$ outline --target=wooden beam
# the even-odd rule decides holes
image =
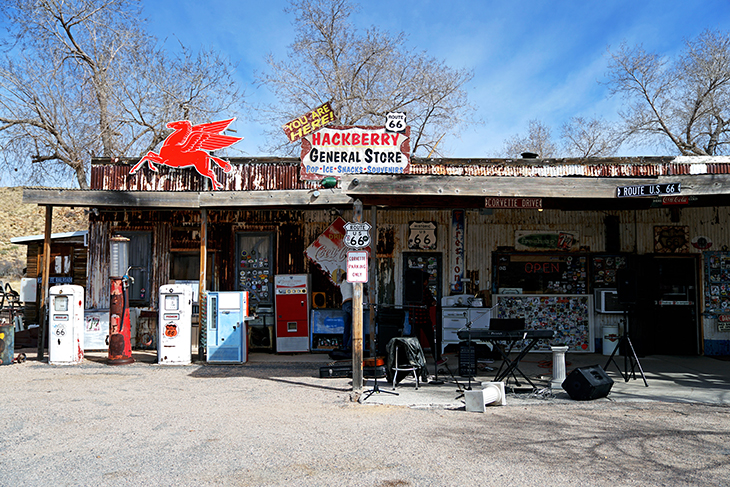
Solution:
[[[48,334],[48,298],[50,275],[51,241],[52,228],[53,206],[46,206],[45,225],[43,252],[43,261],[41,295],[40,318],[40,327],[38,336],[37,353],[37,359],[42,360],[44,356],[45,341]]]
[[[190,209],[236,207],[274,207],[311,206],[315,207],[352,204],[353,199],[338,189],[262,191],[169,192],[157,191],[120,191],[54,190],[31,188],[23,188],[23,203],[61,206],[106,207]]]
[[[338,189],[321,189],[314,190],[291,190],[257,191],[205,192],[200,195],[200,207],[258,207],[262,206],[273,207],[308,206],[351,205],[354,199]]]
[[[362,195],[425,196],[468,196],[570,198],[616,198],[617,187],[648,184],[681,183],[681,196],[730,194],[730,174],[661,176],[648,178],[562,177],[512,177],[466,176],[402,175],[368,175],[359,174],[342,176],[341,186],[348,195],[355,197]]]
[[[31,188],[23,188],[23,203],[44,205],[94,207],[139,207],[174,208],[194,209],[199,207],[199,192],[131,191],[72,190],[55,190]]]

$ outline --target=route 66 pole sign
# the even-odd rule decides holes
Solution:
[[[356,222],[358,223],[349,222],[344,225],[345,232],[344,243],[348,248],[357,249],[365,248],[370,245],[370,233],[371,225],[366,222]]]

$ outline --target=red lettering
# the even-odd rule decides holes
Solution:
[[[525,273],[539,273],[541,274],[556,273],[560,272],[559,263],[525,263]]]
[[[369,135],[371,134],[365,133],[363,134],[362,135],[362,139],[361,143],[364,145],[369,145]]]
[[[331,138],[331,144],[334,145],[338,145],[339,143],[340,134],[338,133],[334,133]],[[329,144],[330,141],[329,138],[329,133],[326,133],[325,136],[327,139]]]
[[[376,133],[372,133],[370,136],[371,144],[374,145],[379,145],[380,143],[380,134]]]
[[[341,138],[343,146],[344,145],[350,145],[350,136],[351,134],[346,132],[342,134],[342,138]]]
[[[312,145],[320,145],[321,135],[321,133],[319,132],[314,132],[316,133],[312,134]]]
[[[358,133],[353,133],[352,136],[352,145],[355,146],[360,144],[360,134]]]

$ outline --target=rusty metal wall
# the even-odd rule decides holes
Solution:
[[[624,158],[527,160],[523,159],[414,159],[411,165],[411,174],[434,175],[536,177],[649,177],[694,174],[730,174],[730,158],[721,158],[628,157]],[[136,159],[115,160],[111,161],[94,160],[91,169],[91,189],[139,191],[205,191],[209,188],[204,177],[191,167],[173,168],[166,166],[157,166],[157,171],[150,170],[146,163],[136,174],[128,174]],[[242,191],[300,189],[313,189],[319,187],[319,182],[299,180],[300,162],[295,158],[231,158],[232,170],[227,174],[218,166],[211,163],[218,181],[223,184],[223,190]]]
[[[90,221],[89,232],[89,240],[86,294],[85,300],[87,309],[108,309],[110,301],[109,282],[109,265],[110,257],[109,253],[110,223],[106,221]]]
[[[679,210],[661,208],[637,211],[606,211],[514,210],[467,210],[465,251],[466,255],[466,272],[479,277],[478,289],[490,289],[492,272],[492,254],[500,247],[514,247],[516,230],[562,230],[578,232],[579,246],[590,252],[606,252],[606,234],[605,217],[611,215],[619,217],[620,252],[644,254],[654,253],[654,226],[679,226],[688,227],[689,240],[702,235],[713,242],[713,249],[717,250],[724,246],[730,246],[730,210],[726,208],[696,208],[686,207]],[[407,247],[407,234],[409,221],[433,221],[437,223],[438,243],[435,252],[442,252],[444,267],[448,266],[451,250],[449,232],[451,221],[451,210],[420,211],[380,210],[378,214],[379,249],[378,256],[381,261],[411,251]],[[402,259],[392,259],[391,268],[379,266],[385,286],[394,285],[396,297],[402,295]],[[689,253],[698,253],[702,251],[689,245]],[[672,221],[672,211],[678,212],[678,221]],[[448,289],[448,283],[444,277],[443,289]]]
[[[142,191],[205,191],[209,189],[208,180],[191,167],[175,168],[164,166],[157,166],[157,171],[150,170],[146,164],[134,174],[129,173],[132,166],[128,163],[102,164],[92,164],[90,189],[99,190]],[[296,189],[310,189],[320,187],[320,182],[299,181],[299,164],[297,159],[254,159],[236,160],[229,173],[225,173],[222,168],[215,166],[213,170],[218,181],[223,184],[222,190],[235,191],[252,191]]]
[[[605,216],[616,216],[619,220],[621,252],[654,253],[654,226],[687,226],[689,238],[704,236],[713,242],[713,251],[730,244],[730,211],[726,208],[699,208],[685,207],[678,210],[663,208],[635,211],[487,210],[466,210],[466,275],[479,280],[479,284],[468,286],[469,291],[490,289],[492,272],[492,254],[500,247],[514,247],[516,230],[563,230],[577,232],[580,246],[591,252],[604,252],[606,239]],[[273,231],[277,236],[277,273],[319,272],[304,256],[305,250],[342,212],[332,209],[311,211],[210,211],[209,248],[217,252],[216,263],[219,268],[221,289],[232,289],[234,284],[230,271],[236,231]],[[154,290],[168,281],[172,248],[199,249],[199,211],[178,212],[102,212],[102,217],[111,221],[92,221],[90,228],[90,245],[88,254],[87,299],[89,308],[108,308],[108,239],[115,229],[153,230],[153,259],[155,263],[151,280]],[[437,223],[437,248],[433,251],[442,253],[444,272],[448,267],[452,250],[450,236],[451,210],[420,210],[416,211],[379,209],[377,215],[377,248],[380,301],[399,304],[402,293],[402,252],[416,252],[407,248],[408,230],[410,221],[432,221]],[[347,221],[352,221],[351,210],[340,215]],[[441,287],[447,291],[449,284],[445,276]],[[699,253],[699,249],[689,246],[689,253]],[[152,293],[155,307],[158,293]],[[186,228],[190,235],[181,238]]]

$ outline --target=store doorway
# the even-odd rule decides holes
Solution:
[[[664,355],[698,355],[700,352],[697,285],[697,258],[693,256],[667,256],[651,255],[644,258],[640,266],[640,275],[637,279],[640,297],[637,302],[634,323],[630,323],[630,333],[638,354],[643,355],[659,354]]]
[[[427,313],[432,324],[432,330],[423,329],[420,334],[412,330],[411,334],[419,337],[423,348],[432,348],[432,353],[438,350],[441,339],[440,308],[442,293],[442,253],[418,253],[403,253],[403,273],[403,307],[409,314],[409,321],[412,327],[417,325],[416,321],[423,321],[423,315]],[[429,306],[428,292],[434,298]],[[428,293],[424,288],[423,283],[424,276],[427,281],[426,288]]]

